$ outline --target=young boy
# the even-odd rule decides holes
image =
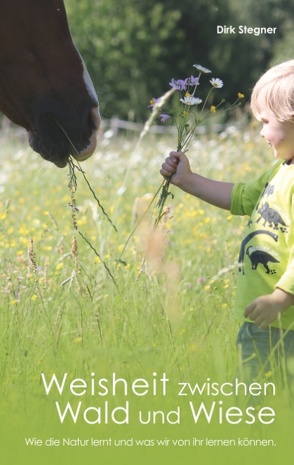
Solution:
[[[241,349],[243,365],[241,374],[248,380],[260,379],[278,367],[278,374],[283,376],[288,370],[294,377],[294,193],[294,59],[273,67],[262,76],[254,87],[251,100],[251,107],[254,115],[262,124],[261,135],[272,148],[274,155],[278,162],[259,177],[247,183],[234,183],[220,182],[203,177],[191,171],[188,159],[183,152],[172,152],[162,165],[160,172],[165,178],[171,177],[171,183],[196,197],[216,206],[230,211],[236,215],[249,215],[250,219],[244,232],[240,250],[237,283],[236,314],[245,320],[238,334],[237,343]]]

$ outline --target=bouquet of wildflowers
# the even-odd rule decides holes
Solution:
[[[209,79],[210,87],[204,101],[196,96],[197,89],[200,84],[200,78],[202,74],[210,74],[210,70],[198,64],[192,65],[198,70],[198,75],[189,77],[184,79],[171,79],[169,84],[171,88],[166,94],[159,98],[152,98],[149,107],[152,108],[152,121],[159,113],[161,122],[165,123],[172,117],[177,127],[177,151],[186,152],[198,126],[205,120],[216,115],[219,108],[225,101],[223,98],[216,106],[209,103],[212,92],[223,87],[223,81],[218,78]],[[170,178],[165,180],[162,185],[160,197],[157,205],[159,209],[159,213],[155,222],[155,227],[159,223],[167,196],[170,195],[169,188],[170,182]],[[171,94],[180,93],[179,104],[179,109],[168,112],[161,112]],[[234,103],[222,111],[227,111],[239,105],[242,98],[244,98],[243,94],[239,93]]]
[[[145,125],[140,137],[138,144],[139,144],[148,131],[155,118],[159,115],[161,122],[165,122],[173,118],[177,128],[177,151],[181,151],[186,152],[198,126],[205,120],[216,115],[220,106],[226,101],[222,98],[217,105],[211,105],[210,100],[212,92],[223,87],[223,81],[218,78],[210,78],[210,87],[204,101],[195,95],[200,84],[200,78],[202,74],[211,74],[210,70],[198,64],[194,65],[198,72],[198,76],[193,76],[183,79],[171,79],[169,84],[171,88],[162,96],[158,98],[152,98],[149,107],[153,110]],[[163,210],[167,197],[172,194],[169,192],[170,178],[164,180],[152,199],[147,209],[139,219],[133,230],[129,236],[118,260],[119,263],[123,254],[132,236],[142,220],[149,210],[153,202],[160,192],[160,195],[157,204],[159,211],[154,223],[154,228],[156,228],[164,214]],[[170,97],[175,93],[179,93],[179,108],[171,111],[163,111]],[[238,93],[237,100],[222,111],[227,111],[235,107],[240,105],[240,100],[244,98],[244,94]]]

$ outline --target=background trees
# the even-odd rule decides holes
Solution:
[[[213,75],[224,80],[225,86],[222,95],[231,101],[239,90],[248,96],[257,77],[274,61],[293,58],[293,24],[294,10],[290,6],[288,0],[249,0],[245,2],[240,0],[168,0],[65,0],[71,29],[76,42],[85,60],[99,95],[102,114],[106,119],[114,115],[138,121],[144,120],[147,115],[147,108],[150,98],[159,96],[168,89],[168,83],[171,78],[185,77],[193,73],[192,65],[197,62],[213,70]],[[250,35],[216,34],[217,25],[237,26],[243,24],[252,27],[277,27],[276,33],[271,35]]]

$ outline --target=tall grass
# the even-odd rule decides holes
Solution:
[[[175,381],[204,381],[208,378],[222,382],[235,377],[237,362],[235,341],[238,324],[234,318],[235,275],[239,241],[243,220],[207,205],[173,188],[174,198],[169,201],[169,208],[155,236],[150,225],[149,213],[128,241],[136,223],[161,181],[158,168],[174,145],[171,140],[148,135],[138,147],[137,141],[125,136],[114,139],[101,137],[96,155],[82,165],[92,187],[119,231],[114,230],[99,209],[81,175],[77,173],[78,187],[76,193],[78,231],[73,230],[67,170],[60,170],[44,161],[12,133],[1,138],[0,233],[1,254],[0,323],[0,377],[2,410],[8,417],[29,399],[37,405],[44,392],[40,386],[40,373],[70,373],[71,377],[86,377],[93,371],[100,377],[108,377],[114,372],[128,380],[165,372]],[[242,133],[231,130],[214,137],[201,136],[192,144],[188,153],[193,169],[216,179],[236,181],[249,179],[272,162],[271,153],[259,140],[254,128],[249,128]],[[116,280],[117,288],[93,249],[98,252]]]

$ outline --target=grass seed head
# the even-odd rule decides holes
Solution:
[[[37,265],[36,262],[36,258],[34,248],[34,243],[33,238],[30,238],[29,241],[28,254],[29,268],[30,266],[33,270],[33,272],[37,273],[38,271]]]

